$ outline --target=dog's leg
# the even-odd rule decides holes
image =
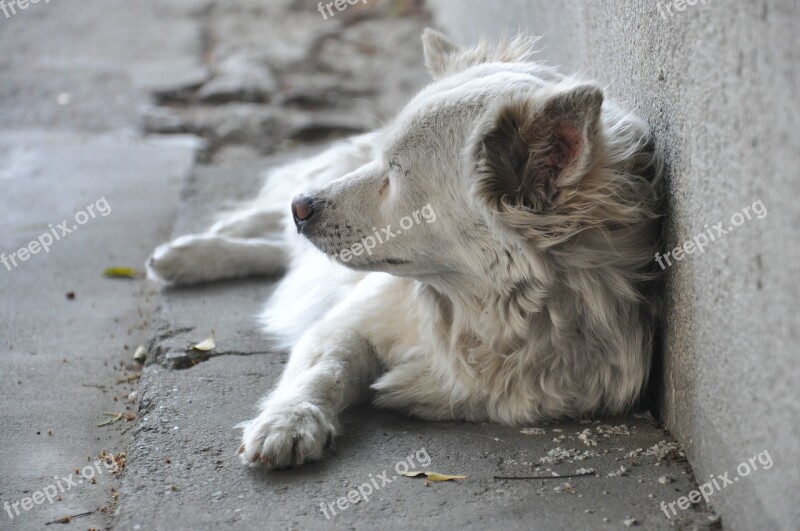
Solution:
[[[284,219],[288,217],[286,212],[275,209],[248,208],[226,214],[205,233],[180,237],[157,248],[147,264],[149,277],[170,284],[185,285],[250,275],[272,275],[282,272],[288,264],[288,255],[285,243],[280,239]]]
[[[270,240],[261,238],[235,238],[210,234],[201,234],[180,237],[157,248],[147,264],[149,276],[168,284],[185,285],[253,275],[275,275],[283,271],[288,263],[289,258],[285,243],[277,239]]]
[[[208,234],[239,238],[259,238],[282,233],[282,223],[288,218],[289,206],[281,210],[266,210],[254,208],[231,213],[222,218],[209,229]]]
[[[379,368],[368,342],[354,330],[339,330],[335,332],[324,325],[315,327],[302,338],[292,352],[289,363],[276,389],[262,401],[260,414],[252,420],[240,425],[244,430],[240,452],[244,463],[263,462],[268,468],[284,468],[320,459],[324,448],[330,444],[337,431],[340,412],[363,396]]]
[[[382,284],[371,281],[369,275],[354,288],[350,295],[307,331],[299,340],[292,351],[289,362],[275,390],[262,400],[260,414],[252,420],[239,425],[244,429],[241,451],[243,463],[264,462],[269,468],[282,468],[319,459],[325,447],[337,433],[340,413],[348,406],[367,396],[370,384],[377,376],[380,366],[373,341],[386,327],[379,324],[389,322],[397,306],[383,304],[387,294]]]

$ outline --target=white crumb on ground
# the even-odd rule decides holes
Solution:
[[[626,476],[628,473],[628,468],[624,466],[619,466],[621,467],[617,470],[613,472],[608,473],[607,477],[619,477]]]
[[[520,433],[527,435],[544,435],[545,433],[545,429],[541,428],[532,427],[530,428],[526,428],[522,429]]]
[[[583,460],[598,455],[592,450],[579,451],[573,448],[567,449],[561,447],[557,447],[548,451],[547,456],[540,458],[539,462],[542,464],[558,464],[564,461],[570,462]]]

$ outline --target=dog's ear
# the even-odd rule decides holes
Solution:
[[[489,111],[485,120],[478,128],[473,146],[477,175],[476,191],[496,210],[520,207],[535,211],[544,211],[561,188],[577,185],[594,163],[599,146],[602,142],[599,123],[603,97],[602,91],[597,85],[582,85],[549,89],[513,96]]]
[[[423,32],[422,39],[426,67],[434,80],[439,80],[449,75],[455,74],[477,65],[494,62],[510,63],[527,61],[534,52],[534,48],[537,38],[521,33],[514,36],[506,36],[502,37],[494,43],[482,37],[478,41],[473,47],[465,48],[459,47],[443,34],[427,27]]]
[[[426,28],[422,34],[422,38],[425,66],[435,81],[442,78],[447,74],[451,62],[462,50],[443,34],[430,28]]]

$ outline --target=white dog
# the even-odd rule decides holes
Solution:
[[[321,155],[271,171],[268,183],[254,202],[217,223],[205,234],[181,237],[158,248],[148,264],[151,275],[167,283],[187,284],[239,276],[286,272],[263,315],[268,331],[282,335],[293,352],[279,384],[261,403],[259,416],[241,425],[244,431],[240,453],[245,463],[263,462],[270,467],[287,467],[318,459],[337,432],[342,410],[373,392],[375,403],[428,419],[531,423],[541,419],[625,412],[636,402],[648,377],[656,317],[654,253],[660,249],[659,168],[645,123],[604,100],[600,87],[560,75],[552,69],[528,60],[533,39],[521,37],[464,51],[433,30],[423,34],[425,62],[434,79],[383,129],[336,144]]]

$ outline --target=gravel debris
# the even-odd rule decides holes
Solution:
[[[627,475],[628,471],[627,467],[623,466],[619,466],[621,467],[617,470],[613,472],[608,473],[607,477],[622,477]]]
[[[597,440],[595,436],[592,432],[592,430],[587,428],[578,434],[578,439],[583,442],[587,446],[597,446]]]
[[[659,461],[668,459],[685,460],[686,454],[680,445],[676,441],[669,442],[663,440],[647,450],[644,450],[640,448],[631,452],[626,455],[627,458],[644,457],[655,457]]]
[[[596,452],[589,450],[581,451],[573,448],[567,449],[561,447],[557,447],[548,451],[548,455],[539,459],[539,464],[558,464],[565,461],[569,462],[578,461],[597,456]]]

